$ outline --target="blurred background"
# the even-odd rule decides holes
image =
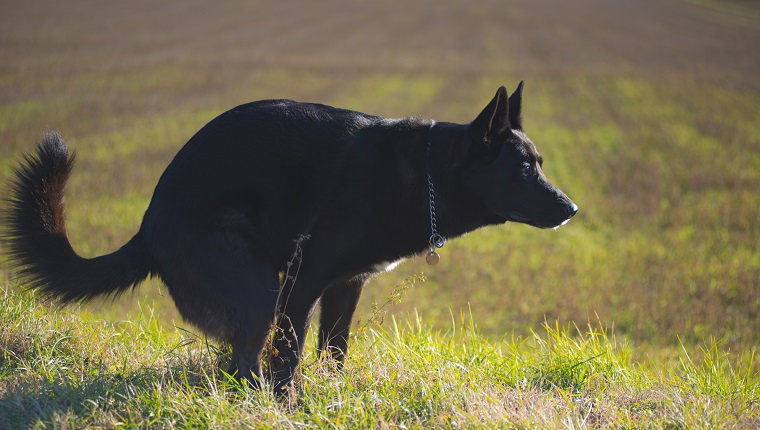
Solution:
[[[645,352],[720,340],[733,349],[754,350],[760,343],[760,32],[760,2],[745,0],[572,0],[459,1],[393,0],[379,2],[323,1],[154,1],[105,2],[90,0],[4,2],[0,0],[0,180],[4,185],[16,160],[50,128],[57,128],[79,156],[67,192],[68,227],[73,248],[86,257],[116,250],[136,232],[158,178],[179,148],[204,124],[228,108],[257,99],[286,98],[323,103],[390,117],[417,116],[462,123],[473,120],[501,84],[512,90],[524,79],[524,127],[544,157],[546,175],[581,207],[578,216],[556,232],[512,224],[482,230],[445,245],[440,266],[428,268],[421,257],[375,279],[365,291],[356,319],[370,319],[373,301],[382,306],[405,277],[424,272],[428,282],[416,284],[390,312],[403,319],[416,312],[426,324],[446,332],[465,320],[493,339],[527,335],[544,323],[604,325]],[[114,321],[153,311],[168,325],[185,326],[161,284],[153,280],[117,301],[70,308]],[[11,293],[21,288],[4,269],[4,287]]]

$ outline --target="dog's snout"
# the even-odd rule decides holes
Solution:
[[[578,211],[578,207],[574,202],[570,202],[567,206],[568,219],[574,216],[577,212]]]

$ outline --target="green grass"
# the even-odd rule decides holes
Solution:
[[[717,344],[705,347],[696,358],[681,351],[674,366],[645,365],[632,359],[633,348],[598,322],[583,328],[549,323],[525,338],[488,339],[477,331],[470,316],[452,323],[445,332],[433,330],[418,318],[404,322],[390,318],[384,325],[366,324],[352,343],[352,352],[342,373],[315,358],[310,337],[298,382],[302,390],[288,401],[278,401],[267,392],[258,392],[242,387],[218,370],[225,353],[190,331],[164,328],[148,310],[129,321],[108,323],[73,312],[57,312],[28,293],[6,288],[0,301],[2,361],[0,365],[0,426],[6,428],[33,427],[155,427],[166,428],[250,426],[272,428],[364,428],[377,426],[511,428],[669,427],[676,428],[754,427],[760,424],[760,379],[750,354],[730,354]]]

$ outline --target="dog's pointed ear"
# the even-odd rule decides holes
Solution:
[[[514,92],[509,98],[508,119],[510,124],[512,128],[518,130],[522,130],[521,106],[522,102],[522,94],[524,83],[522,80]]]
[[[469,149],[480,153],[487,154],[493,152],[498,152],[498,148],[491,148],[491,144],[497,136],[510,132],[511,128],[509,121],[509,108],[510,110],[508,95],[506,88],[501,86],[497,91],[494,97],[485,108],[470,125],[468,131],[471,143]]]

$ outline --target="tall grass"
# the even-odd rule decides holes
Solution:
[[[59,312],[29,294],[6,288],[0,301],[2,361],[0,365],[0,427],[127,427],[184,428],[190,427],[365,428],[371,427],[520,428],[665,427],[751,427],[760,425],[760,374],[753,367],[751,354],[731,354],[717,344],[707,347],[699,359],[682,351],[679,363],[671,367],[645,366],[632,359],[632,348],[597,321],[585,327],[548,323],[528,337],[489,340],[477,331],[470,316],[451,324],[447,332],[433,330],[418,318],[404,321],[391,318],[383,325],[371,324],[354,339],[350,356],[342,372],[315,357],[314,339],[310,337],[296,392],[291,398],[277,401],[268,391],[251,391],[217,369],[227,351],[184,329],[165,329],[148,311],[129,321],[109,323],[80,316],[78,312]]]

